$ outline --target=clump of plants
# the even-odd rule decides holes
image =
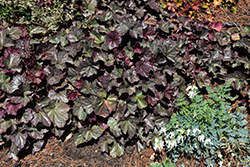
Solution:
[[[181,109],[179,111],[173,114],[169,124],[161,129],[162,136],[156,141],[154,143],[156,151],[164,148],[170,158],[175,162],[177,161],[179,157],[185,154],[192,155],[198,160],[201,158],[206,159],[207,166],[212,166],[218,164],[225,166],[230,166],[230,164],[245,165],[249,165],[249,159],[250,143],[249,130],[245,125],[247,124],[246,115],[240,112],[230,112],[230,103],[227,101],[232,98],[229,92],[231,90],[230,85],[227,81],[224,85],[216,86],[212,88],[210,87],[206,87],[208,94],[207,98],[200,94],[195,85],[187,87],[189,90],[187,98],[185,94],[179,94],[177,103],[175,104]]]
[[[171,12],[174,13],[179,14],[177,15],[187,16],[191,18],[201,18],[201,12],[203,12],[207,14],[212,15],[211,11],[210,10],[211,7],[216,7],[221,6],[225,8],[229,8],[233,13],[236,13],[237,11],[237,5],[236,7],[237,0],[215,0],[213,1],[207,0],[165,0],[160,0],[158,3],[160,4],[162,8],[166,9]]]

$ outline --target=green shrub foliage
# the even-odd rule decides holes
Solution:
[[[66,16],[54,19],[55,22],[47,22],[42,15],[57,17],[42,7],[49,8],[53,11],[53,5],[67,1],[40,1],[39,10],[45,10],[37,15],[31,15],[32,19],[36,19],[37,24],[30,22],[23,24],[3,20],[3,25],[0,29],[0,95],[1,99],[0,112],[0,142],[10,146],[8,156],[17,159],[20,152],[26,150],[39,151],[49,136],[62,137],[70,131],[77,134],[76,144],[80,145],[92,141],[98,142],[101,150],[108,153],[113,157],[120,157],[123,153],[127,144],[136,143],[138,151],[151,144],[159,134],[160,128],[168,124],[173,112],[178,107],[175,103],[178,95],[185,91],[187,85],[193,81],[202,90],[215,82],[223,83],[227,81],[234,86],[234,91],[238,92],[242,90],[247,93],[244,85],[248,84],[249,64],[248,56],[250,51],[249,35],[250,27],[245,27],[240,31],[233,29],[221,32],[223,27],[230,26],[230,24],[212,23],[205,20],[203,22],[173,15],[164,10],[153,0],[126,1],[102,0],[83,0],[81,1],[72,1],[74,8],[81,11],[78,18],[76,13],[72,18],[70,26],[58,29],[57,25],[60,19],[67,22]],[[235,96],[232,100],[248,97]],[[56,31],[54,35],[50,35],[50,30]],[[71,13],[63,10],[62,15]],[[243,106],[236,108],[241,110]]]

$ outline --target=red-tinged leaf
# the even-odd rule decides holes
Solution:
[[[3,48],[3,47],[7,47],[14,46],[14,42],[9,38],[7,36],[7,30],[5,29],[1,30],[0,31],[0,50],[4,49]]]
[[[173,97],[176,91],[175,87],[172,87],[168,82],[168,84],[165,90],[164,89],[164,94],[167,99],[172,100]]]
[[[33,155],[34,153],[40,151],[44,143],[44,140],[38,140],[37,142],[33,143],[33,147],[32,151]]]
[[[16,120],[16,117],[15,119],[11,119],[6,121],[7,120],[1,119],[0,120],[0,128],[1,126],[0,130],[0,134],[1,134],[7,131],[7,129],[11,127],[11,131],[15,131],[17,128],[17,126],[16,125],[20,123],[20,122]]]
[[[150,8],[157,11],[158,13],[161,8],[158,3],[153,0],[154,1],[150,1],[150,2],[146,4],[149,5]]]
[[[9,54],[6,58],[5,55],[2,59],[2,64],[10,71],[5,71],[8,72],[14,72],[12,73],[16,72],[14,71],[21,72],[22,68],[19,64],[20,64],[21,60],[20,55],[16,53],[12,54]]]
[[[137,75],[136,71],[133,69],[129,69],[131,70],[127,70],[125,73],[125,76],[131,84],[132,83],[139,81],[139,77]]]
[[[6,111],[5,109],[1,108],[0,109],[0,115],[1,117],[5,117]]]
[[[156,31],[156,28],[152,26],[151,26],[147,27],[147,28],[143,30],[143,35],[146,39],[147,37],[149,41],[153,41],[155,38],[157,34],[155,31]]]
[[[45,75],[46,73],[46,77],[48,84],[53,85],[59,83],[62,78],[63,78],[64,74],[63,72],[58,69],[54,67],[45,67],[44,70]]]
[[[54,55],[51,59],[51,63],[54,64],[55,64],[56,68],[61,69],[59,70],[63,70],[67,67],[65,63],[75,64],[74,63],[72,58],[68,56],[68,53],[64,51],[59,51],[61,52],[58,52],[55,54]]]
[[[139,53],[139,54],[143,53],[144,50],[143,47],[140,46],[139,42],[136,41],[136,43],[132,48],[134,53]]]
[[[37,125],[39,122],[48,127],[50,127],[51,123],[50,119],[47,114],[43,111],[39,110],[41,111],[36,112],[32,112],[33,116],[33,120],[32,118],[31,122],[34,126],[38,126]]]
[[[31,121],[33,117],[32,112],[31,114],[32,109],[28,108],[24,110],[26,111],[24,112],[20,121],[21,122],[26,124],[30,121]]]
[[[38,59],[41,58],[43,59],[41,60],[51,60],[52,57],[58,52],[57,47],[57,45],[50,43],[43,43],[39,45],[38,46],[36,50],[37,53],[39,53]]]
[[[42,76],[43,72],[39,70],[32,68],[34,69],[28,69],[27,72],[28,76],[27,74],[28,79],[34,83],[40,84],[42,80],[40,79],[42,79],[44,75],[43,74]]]
[[[44,134],[48,132],[49,130],[48,129],[44,129],[38,130],[38,129],[34,127],[31,127],[28,129],[29,133],[28,131],[29,136],[33,138],[34,139],[43,139],[44,138]]]
[[[117,97],[111,94],[107,99],[105,99],[102,97],[98,97],[93,101],[93,105],[95,114],[105,118],[110,115],[113,110],[114,112],[116,108],[117,98]]]
[[[210,27],[210,28],[215,30],[219,32],[221,31],[222,27],[222,23],[218,22],[213,22]]]
[[[113,86],[117,86],[118,82],[117,84],[116,78],[115,80],[110,74],[105,74],[104,76],[100,77],[100,79],[102,83],[103,87],[107,92],[111,90]]]
[[[77,91],[72,91],[68,92],[67,99],[68,97],[68,99],[73,101],[77,99],[78,97],[79,92]]]
[[[118,120],[124,116],[124,113],[127,108],[127,106],[126,101],[120,100],[118,102],[116,111],[113,117]]]
[[[16,54],[19,52],[19,49],[12,47],[8,47],[8,48],[4,50],[4,56],[6,59],[9,55]]]
[[[122,40],[121,35],[119,34],[117,30],[113,30],[115,31],[112,31],[106,35],[106,43],[110,46],[114,47],[118,47]]]
[[[25,144],[26,144],[26,140],[28,136],[27,132],[22,133],[19,131],[16,133],[11,135],[10,138],[12,142],[13,142],[15,146],[21,149],[24,148]]]
[[[69,56],[70,55],[74,57],[76,56],[78,52],[80,52],[83,46],[83,43],[79,42],[77,43],[72,43],[64,49],[68,52]]]
[[[79,79],[81,80],[77,80],[76,79],[75,84],[78,89],[82,89],[81,88],[84,84],[84,83],[83,79]]]
[[[152,67],[152,66],[149,61],[143,61],[145,62],[141,61],[137,61],[139,62],[136,62],[136,72],[141,75],[147,78],[149,77],[149,72],[151,71]]]
[[[145,18],[143,22],[146,24],[151,25],[156,25],[157,24],[157,20],[153,17],[151,15],[151,17],[147,19],[147,17],[145,17],[146,19]]]
[[[5,102],[3,106],[5,109],[7,113],[7,114],[16,115],[17,115],[17,111],[21,108],[22,108],[22,105],[20,104],[16,104],[9,101],[8,101],[6,102]]]
[[[78,29],[77,27],[73,27],[69,34],[67,34],[67,38],[71,43],[76,42],[77,42],[83,39],[83,33],[82,29]]]
[[[93,61],[91,59],[87,58],[87,60],[86,58],[84,62],[83,60],[78,67],[77,66],[76,70],[79,74],[87,77],[91,76],[95,74],[97,74],[97,70],[99,69],[99,65],[95,65]]]
[[[149,79],[151,80],[150,81],[154,82],[156,85],[161,85],[166,86],[167,85],[167,81],[165,73],[160,72],[162,71],[158,71],[154,73],[154,77]]]

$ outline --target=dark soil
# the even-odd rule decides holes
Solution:
[[[8,148],[0,148],[0,163],[1,167],[27,167],[53,167],[61,166],[64,167],[68,166],[73,167],[144,167],[148,165],[152,162],[159,161],[161,162],[167,156],[163,153],[156,156],[151,146],[145,149],[138,153],[135,145],[129,146],[125,149],[125,154],[119,158],[112,158],[106,154],[101,153],[98,145],[96,144],[85,145],[80,147],[76,147],[74,141],[74,134],[73,137],[66,141],[62,141],[55,138],[48,140],[44,148],[40,152],[33,154],[23,154],[19,161],[15,161],[7,157]],[[246,25],[250,25],[250,0],[239,0],[238,7],[239,11],[234,14],[227,10],[220,7],[215,9],[216,8],[211,7],[211,12],[215,15],[211,16],[207,16],[204,12],[200,15],[213,21],[228,22],[236,25],[240,28]],[[200,167],[205,166],[203,160],[198,161],[193,158],[188,156],[180,157],[177,163],[177,166],[183,164],[187,167]],[[249,113],[247,119],[250,127],[250,118]]]

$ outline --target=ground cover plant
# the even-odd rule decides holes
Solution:
[[[0,31],[0,86],[1,92],[0,127],[0,143],[10,146],[9,157],[17,159],[22,151],[38,152],[50,136],[62,137],[72,132],[77,136],[75,143],[79,145],[92,141],[97,142],[103,152],[107,152],[113,157],[120,157],[128,144],[136,144],[138,151],[155,142],[159,136],[162,128],[170,123],[172,114],[180,109],[178,98],[183,94],[190,83],[195,83],[202,94],[206,92],[205,86],[210,86],[216,82],[220,84],[227,82],[233,86],[231,102],[238,100],[242,101],[234,110],[243,111],[247,101],[249,92],[244,88],[248,83],[249,67],[249,54],[250,50],[249,37],[250,28],[232,29],[222,32],[222,28],[231,25],[180,17],[169,13],[154,1],[105,1],[88,0],[79,2],[77,1],[72,4],[86,12],[82,17],[72,21],[72,25],[61,29],[53,28],[56,34],[48,35],[50,28],[46,25],[25,25],[4,21],[4,25]],[[211,114],[216,110],[210,110]]]

